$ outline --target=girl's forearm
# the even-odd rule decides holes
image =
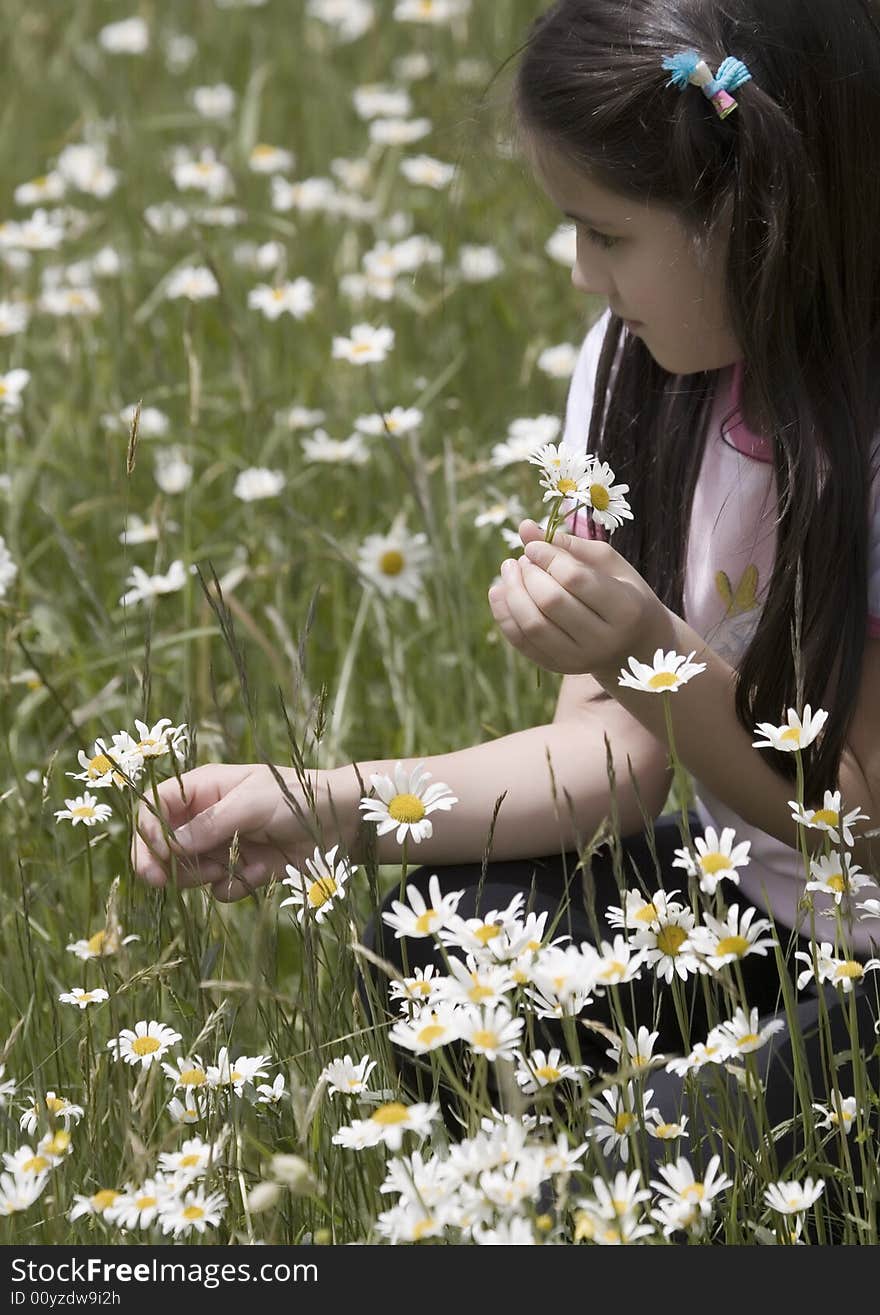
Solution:
[[[571,851],[590,838],[611,809],[604,737],[607,733],[614,763],[616,800],[621,834],[642,830],[644,824],[626,763],[629,755],[643,805],[652,817],[660,813],[670,788],[665,749],[613,701],[601,701],[564,721],[538,726],[453,752],[427,758],[403,760],[408,768],[423,760],[433,782],[447,783],[459,801],[449,810],[432,812],[433,836],[408,846],[408,864],[447,864],[480,861],[485,851],[496,801],[506,792],[495,823],[491,857],[496,860],[524,858]],[[328,782],[338,818],[349,820],[356,814],[361,794],[353,764],[330,771]],[[392,832],[376,840],[379,863],[399,862],[402,850]],[[395,759],[356,764],[368,793],[372,773],[393,775]],[[352,856],[357,863],[364,859],[357,851]]]

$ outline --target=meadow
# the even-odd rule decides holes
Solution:
[[[485,596],[523,516],[547,512],[531,452],[558,441],[575,353],[598,311],[570,289],[573,238],[512,148],[508,61],[543,6],[535,0],[143,0],[124,13],[106,0],[2,0],[0,32],[7,53],[0,181],[0,622],[2,626],[0,818],[0,1114],[4,1139],[0,1242],[605,1244],[877,1242],[876,1094],[864,1055],[845,1090],[831,1061],[823,1090],[802,1090],[806,1148],[791,1164],[745,1150],[734,1100],[718,1156],[691,1157],[684,1113],[650,1109],[651,1038],[623,1030],[628,980],[658,960],[615,943],[616,977],[591,966],[593,988],[620,994],[619,1073],[605,1080],[578,1071],[577,982],[554,998],[522,911],[498,920],[509,955],[473,961],[487,1011],[466,1046],[453,989],[436,997],[435,1033],[418,1038],[420,986],[402,986],[398,1038],[422,1059],[422,1099],[402,1085],[388,1021],[375,1022],[358,994],[358,937],[378,896],[401,882],[400,864],[288,876],[229,906],[197,890],[153,889],[133,875],[130,856],[134,812],[159,781],[203,762],[266,762],[304,770],[364,760],[427,757],[551,719],[560,678],[536,673],[497,633]],[[739,999],[722,1061],[742,1099],[761,1105],[746,1001]],[[526,1044],[537,1009],[564,1020],[570,1053],[550,1056]],[[441,1079],[465,1100],[468,1126],[450,1131],[436,1103]],[[665,1142],[662,1181],[645,1174],[647,1137]],[[453,906],[443,914],[451,945],[478,947],[455,923]],[[683,772],[666,808],[687,801]],[[454,826],[455,808],[434,813],[434,826]],[[718,991],[718,1025],[731,1012]]]

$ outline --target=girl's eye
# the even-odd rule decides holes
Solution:
[[[589,240],[593,243],[607,250],[612,248],[618,243],[619,239],[603,233],[591,228],[586,228],[585,232]]]

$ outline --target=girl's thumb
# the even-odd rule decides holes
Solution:
[[[234,800],[234,790],[229,797],[207,807],[188,822],[182,825],[172,834],[178,848],[193,856],[202,854],[220,846],[226,841],[230,842],[235,831],[244,829],[245,818],[241,802]]]

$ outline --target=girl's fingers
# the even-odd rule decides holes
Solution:
[[[532,563],[528,558],[524,558],[520,565],[524,588],[543,615],[565,633],[574,645],[578,643],[578,634],[583,635],[585,627],[594,624],[601,624],[602,619],[590,607],[583,597],[573,593],[558,575],[562,568],[554,562],[552,574]]]
[[[149,788],[145,789],[138,808],[136,830],[146,848],[151,850],[160,858],[167,857],[168,847],[163,834],[163,824],[173,831],[210,806],[216,804],[232,789],[251,773],[253,766],[244,764],[207,764],[182,774],[180,781],[173,776],[160,783],[157,788],[159,817],[156,816],[156,803]],[[139,861],[134,858],[136,868]]]
[[[506,568],[503,575],[507,607],[510,615],[522,636],[526,651],[538,654],[540,660],[552,663],[556,656],[548,651],[547,644],[549,627],[556,627],[559,636],[553,636],[554,640],[558,638],[570,644],[574,643],[570,636],[558,628],[557,623],[542,612],[527,588],[524,579],[522,561],[517,561],[512,568]]]

